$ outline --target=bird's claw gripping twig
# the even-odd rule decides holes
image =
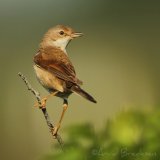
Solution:
[[[46,106],[47,98],[45,97],[41,99],[41,106],[37,101],[34,105],[34,107],[37,108],[39,107],[39,109],[46,108]]]

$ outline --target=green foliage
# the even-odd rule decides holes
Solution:
[[[153,160],[160,159],[159,150],[160,152],[159,134],[160,136],[160,122],[159,124],[160,111],[157,109],[147,111],[129,111],[119,114],[115,120],[109,121],[107,123],[104,127],[104,129],[96,133],[92,125],[88,124],[71,126],[66,129],[67,135],[65,142],[65,151],[63,154],[58,147],[54,147],[53,153],[43,158],[43,160],[54,160],[52,159],[61,160],[110,160]]]

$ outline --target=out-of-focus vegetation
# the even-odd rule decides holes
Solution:
[[[65,145],[64,147],[65,151],[64,153],[60,150],[59,146],[54,147],[52,153],[44,157],[43,160],[54,160],[52,159],[61,160],[65,160],[63,159],[70,160],[121,160],[119,159],[128,160],[150,160],[159,159],[160,157],[159,153],[160,149],[159,137],[160,133],[160,125],[159,121],[160,115],[160,110],[156,109],[155,110],[145,111],[136,111],[138,110],[124,112],[118,115],[115,120],[108,121],[104,126],[102,130],[98,132],[95,132],[93,126],[90,124],[77,125],[67,128],[66,131],[68,136],[65,141]]]

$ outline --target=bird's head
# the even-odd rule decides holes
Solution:
[[[73,39],[79,37],[83,35],[81,32],[76,32],[71,28],[67,26],[62,25],[58,25],[48,30],[44,37],[42,41],[42,45],[45,46],[45,45],[48,46],[52,46],[62,48],[60,49],[65,50],[66,47],[69,42]]]

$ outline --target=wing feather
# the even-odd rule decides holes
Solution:
[[[38,66],[43,68],[47,70],[53,74],[60,79],[66,81],[70,82],[74,84],[82,84],[82,80],[81,82],[77,77],[76,79],[76,73],[74,68],[71,62],[68,57],[62,50],[52,47],[47,47],[49,48],[41,49],[40,49],[36,55],[34,57],[34,61]]]

